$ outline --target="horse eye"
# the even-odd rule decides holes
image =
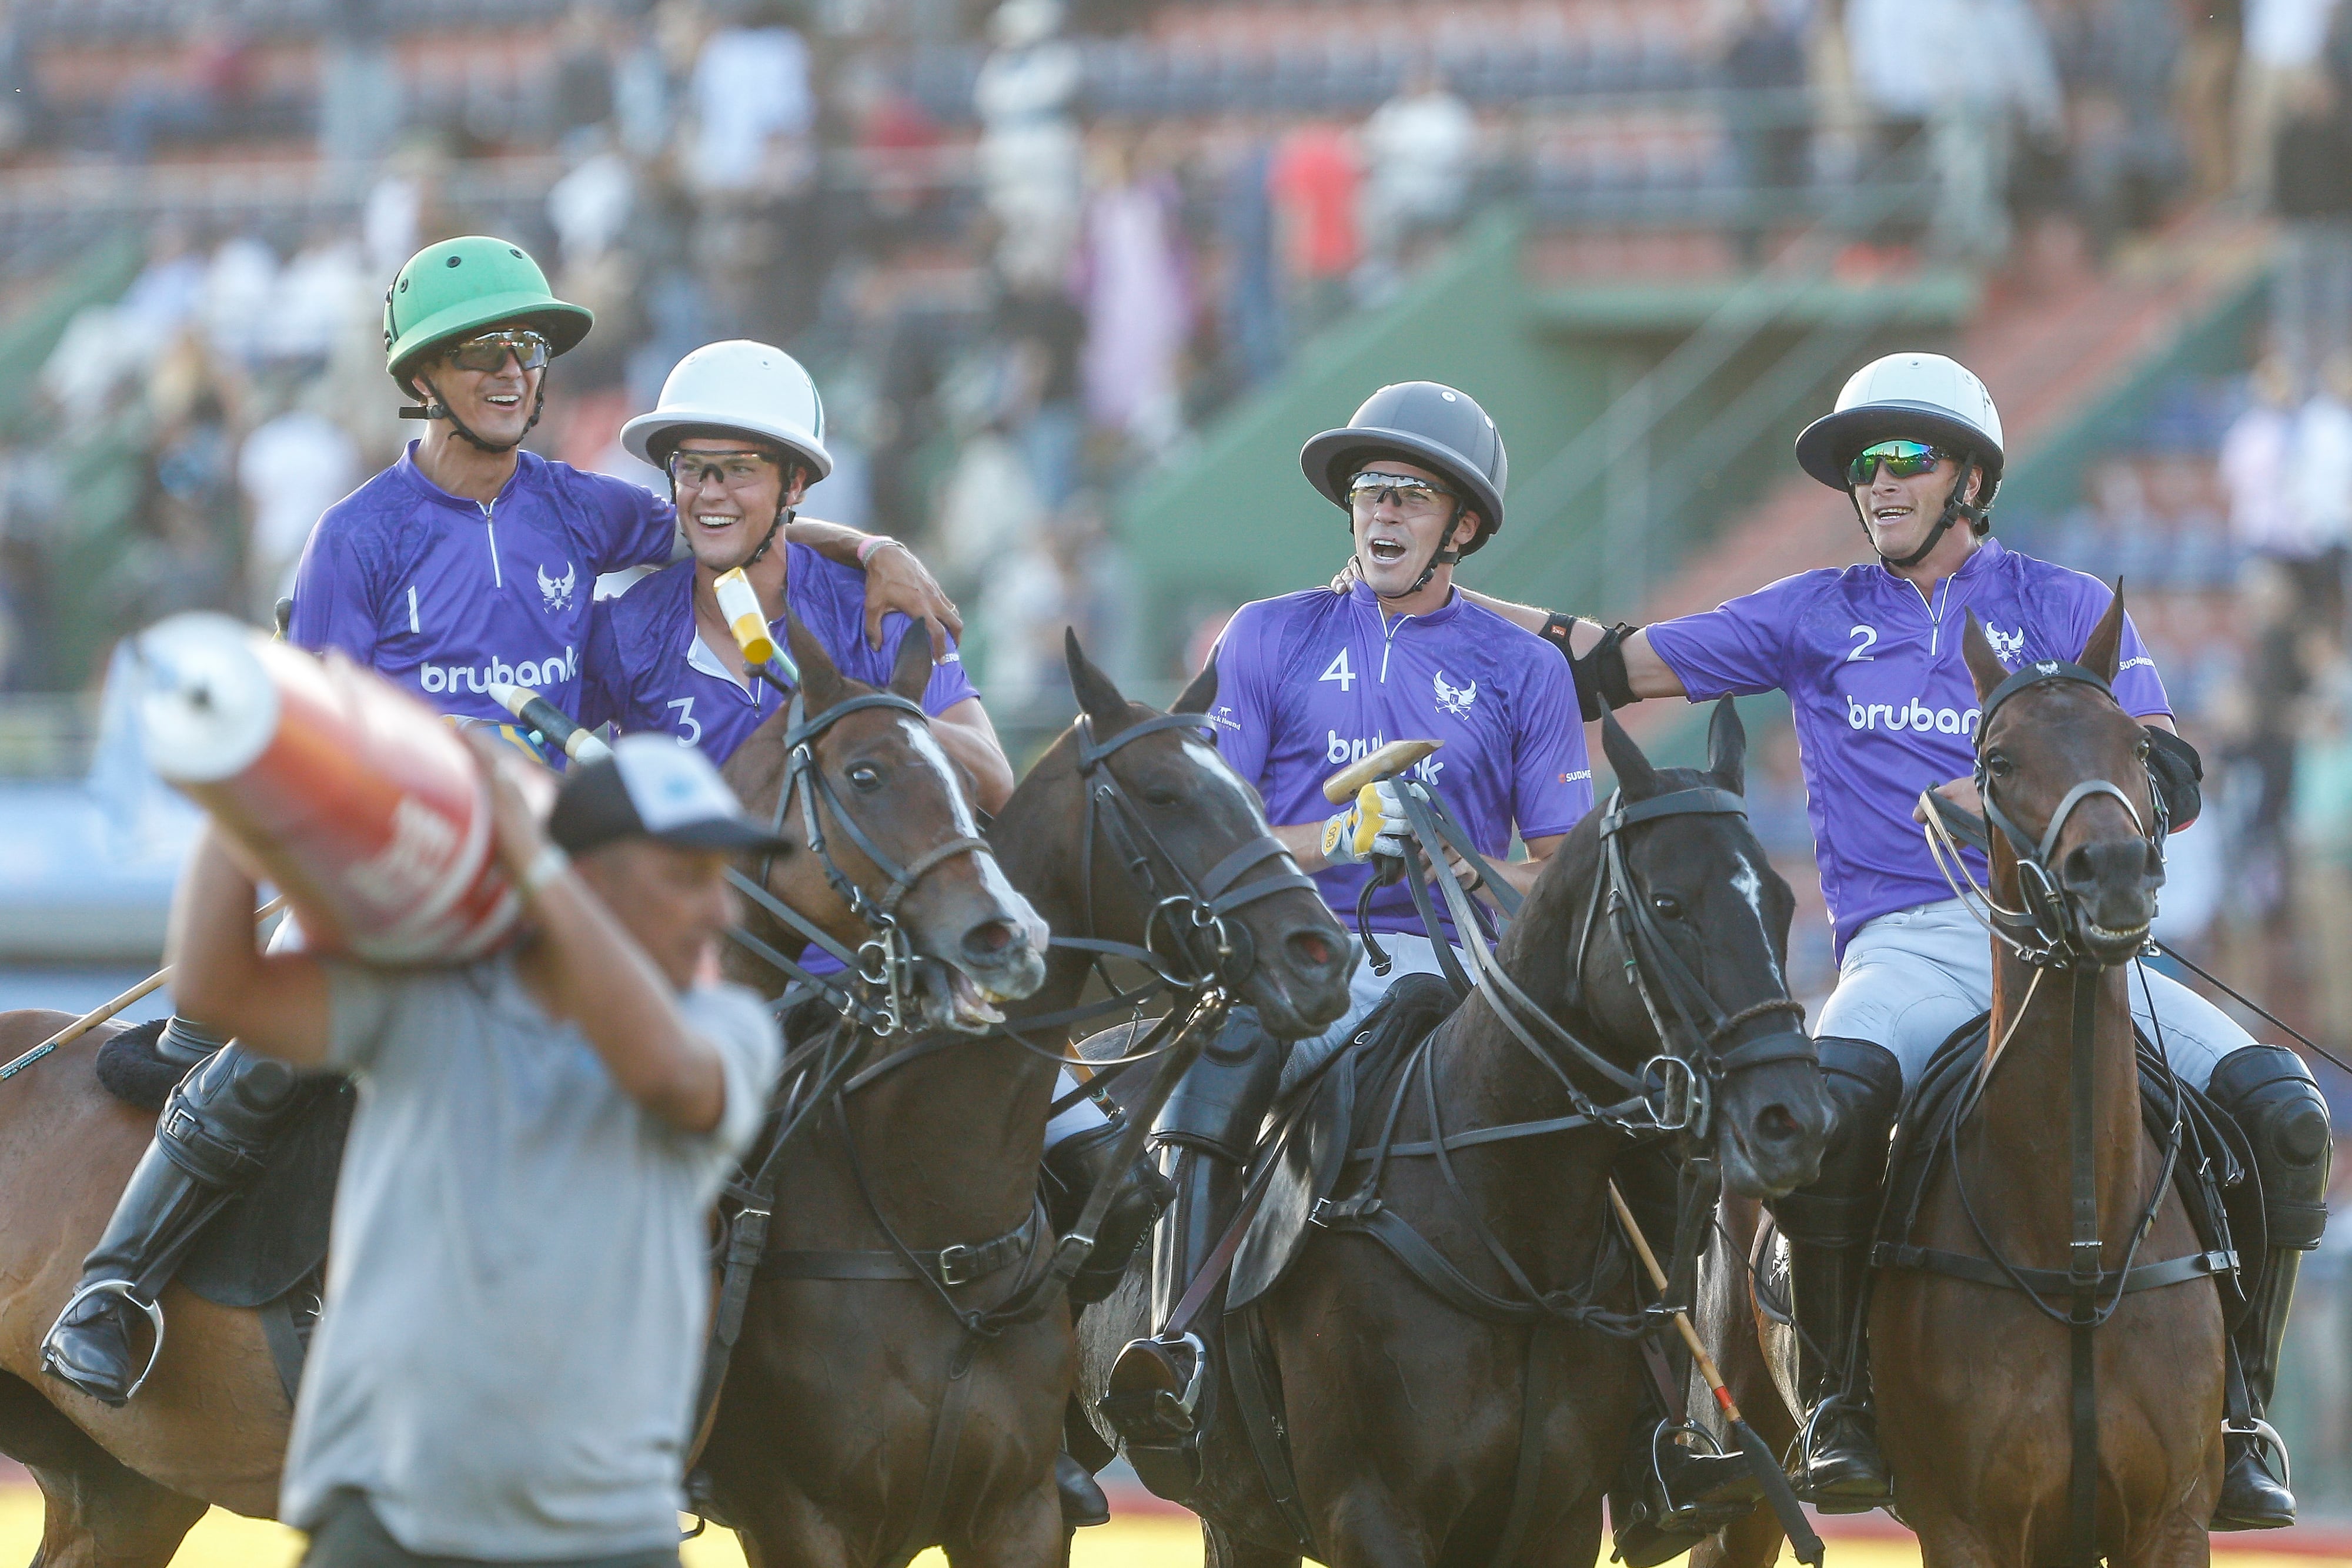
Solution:
[[[847,779],[858,789],[870,791],[879,787],[882,778],[880,770],[871,763],[861,762],[851,766],[846,772]]]
[[[1181,797],[1176,790],[1163,787],[1147,788],[1142,794],[1147,803],[1155,807],[1172,807],[1180,803]]]
[[[1664,918],[1678,920],[1684,916],[1684,906],[1680,899],[1672,894],[1661,894],[1653,896],[1652,902],[1654,909]]]
[[[2151,747],[2148,740],[2142,737],[2135,745],[2135,754],[2137,758],[2145,761],[2149,755]]]
[[[2014,765],[2003,753],[1995,752],[1989,755],[1986,760],[1987,768],[1994,777],[2004,779],[2011,777],[2014,771]]]

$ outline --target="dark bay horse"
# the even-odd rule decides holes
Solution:
[[[1068,1311],[1061,1304],[974,1343],[954,1313],[984,1312],[1015,1294],[1049,1250],[1040,1240],[1019,1260],[954,1287],[913,1278],[765,1278],[755,1287],[704,1460],[721,1514],[737,1528],[754,1567],[864,1568],[904,1563],[916,1548],[942,1543],[960,1568],[1057,1563],[1066,1547],[1053,1471],[1076,1364]],[[1234,863],[1239,888],[1297,870],[1275,844],[1255,863],[1241,863],[1268,831],[1261,804],[1192,725],[1167,726],[1090,664],[1071,638],[1067,659],[1083,715],[1027,775],[988,830],[1009,878],[1057,933],[1156,947],[1181,968],[1155,905]],[[769,1256],[881,1252],[889,1246],[877,1215],[916,1252],[1010,1235],[1032,1213],[1056,1061],[1003,1039],[967,1039],[878,1077],[844,1102],[841,1119],[818,1118],[786,1154]],[[1254,956],[1235,992],[1291,1035],[1315,1032],[1346,1006],[1347,936],[1309,886],[1289,885],[1240,904],[1226,918]],[[1087,978],[1087,954],[1057,946],[1044,987],[1011,1009],[1010,1027],[1071,1008]],[[961,1425],[926,1505],[944,1410]],[[1213,693],[1213,674],[1178,701],[1175,713],[1203,713]],[[1066,1030],[1049,1028],[1028,1036],[1039,1048],[1059,1051]]]
[[[291,1412],[257,1312],[218,1307],[175,1285],[166,1291],[167,1342],[151,1379],[129,1405],[112,1409],[38,1372],[38,1342],[78,1281],[81,1265],[153,1131],[154,1120],[101,1089],[90,1063],[110,1028],[99,1028],[0,1086],[0,1177],[12,1194],[8,1223],[0,1228],[0,1449],[31,1469],[47,1500],[41,1568],[163,1568],[209,1503],[257,1518],[274,1515]],[[849,713],[813,743],[816,759],[880,848],[905,867],[969,833],[971,815],[928,736],[916,736],[901,710],[879,706]],[[980,971],[972,984],[996,990],[1043,972],[1032,935],[1036,918],[982,856],[965,852],[942,859],[898,905],[919,951]],[[812,882],[785,852],[771,887],[829,929],[851,930],[847,907],[820,875]],[[0,1059],[12,1058],[70,1020],[49,1011],[0,1014]],[[857,695],[871,689],[837,677],[820,650],[802,640],[794,647],[811,690]],[[854,852],[840,857],[872,898],[887,887]],[[903,659],[894,685],[919,690],[929,670]],[[872,787],[859,782],[861,768],[876,771]]]
[[[2003,942],[1993,940],[1992,1052],[1969,1120],[1931,1176],[1911,1239],[1920,1246],[1981,1259],[1991,1246],[2015,1269],[2067,1271],[2073,1232],[2072,1053],[2077,987],[2093,991],[2091,1153],[2102,1270],[2183,1258],[2202,1247],[2143,1121],[2126,981],[2162,881],[2146,825],[2154,821],[2140,726],[2100,686],[2059,677],[2021,685],[1990,714],[1977,739],[1983,772],[2018,831],[2039,841],[2063,810],[2042,859],[2080,936],[2081,962],[2038,971]],[[1918,1532],[1929,1568],[2021,1568],[2070,1560],[2071,1332],[2016,1291],[1922,1269],[1879,1272],[1867,1321],[1878,1427],[1902,1519]],[[2219,1292],[2203,1280],[2121,1294],[2101,1288],[2095,1304],[2115,1312],[2091,1336],[2097,1414],[2096,1544],[2115,1565],[2204,1563],[2223,1458],[2224,1318]],[[1718,1255],[1705,1315],[1720,1333],[1735,1393],[1771,1443],[1790,1437],[1786,1334],[1755,1314],[1738,1262]],[[1769,1564],[1778,1552],[1779,1528],[1761,1511],[1693,1556],[1701,1568]],[[2124,613],[2119,593],[2086,643],[2079,663],[2105,683],[2116,677]],[[1990,901],[2005,910],[2027,910],[2018,851],[1996,831],[1990,854]],[[1963,646],[1980,701],[2010,679],[1971,616]],[[1727,1217],[1730,1244],[1750,1246],[1757,1217],[1752,1208]],[[1759,1322],[1770,1344],[1772,1384],[1757,1349]],[[2046,1293],[2063,1317],[2069,1299],[2063,1287]]]
[[[1378,1194],[1478,1290],[1521,1311],[1475,1313],[1439,1295],[1367,1231],[1312,1227],[1279,1282],[1225,1326],[1228,1343],[1256,1312],[1278,1385],[1300,1510],[1319,1560],[1342,1566],[1591,1564],[1598,1555],[1603,1494],[1616,1483],[1645,1376],[1638,1349],[1577,1314],[1580,1303],[1627,1313],[1638,1306],[1606,1194],[1612,1164],[1634,1144],[1612,1126],[1591,1126],[1459,1148],[1448,1180],[1434,1157],[1394,1158]],[[1603,730],[1625,817],[1596,810],[1559,847],[1496,951],[1501,970],[1545,1016],[1629,1075],[1668,1049],[1647,1003],[1658,955],[1631,945],[1608,895],[1638,902],[1722,1021],[1696,1054],[1754,1050],[1755,1064],[1722,1073],[1713,1091],[1713,1134],[1699,1145],[1736,1190],[1779,1194],[1812,1178],[1830,1110],[1784,983],[1783,955],[1793,901],[1739,810],[1745,736],[1728,702],[1715,712],[1708,770],[1655,769],[1612,719]],[[1424,1082],[1447,1135],[1549,1117],[1570,1109],[1560,1075],[1602,1103],[1623,1092],[1564,1047],[1547,1043],[1543,1055],[1502,1014],[1491,983],[1474,992],[1431,1038],[1428,1073],[1402,1101],[1396,1144],[1432,1140]],[[1285,1568],[1302,1552],[1237,1422],[1220,1415],[1203,1436],[1197,1496],[1212,1568]],[[1118,1349],[1147,1325],[1141,1268],[1082,1325],[1087,1393],[1099,1396]],[[1339,1189],[1351,1193],[1368,1167],[1353,1161]],[[1219,1409],[1235,1409],[1228,1355]],[[1528,1284],[1550,1304],[1531,1312]]]

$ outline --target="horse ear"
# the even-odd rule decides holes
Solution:
[[[1747,737],[1733,698],[1727,695],[1717,700],[1709,725],[1709,771],[1720,787],[1737,794],[1744,794],[1744,759]]]
[[[2088,638],[2078,662],[2110,684],[2116,679],[2120,657],[2120,645],[2125,616],[2125,600],[2119,577],[2110,604]]]
[[[1980,701],[2008,677],[2009,673],[1994,653],[1973,610],[1968,611],[1963,635],[1963,653]]]
[[[1174,713],[1206,714],[1214,704],[1218,688],[1218,674],[1214,653],[1180,695],[1170,710]]]
[[[1656,793],[1660,781],[1656,771],[1636,743],[1610,713],[1602,717],[1603,751],[1616,776],[1618,786],[1627,800],[1637,800]]]
[[[890,683],[890,690],[897,695],[919,703],[929,684],[933,667],[929,653],[930,645],[927,622],[916,622],[908,626],[899,643]]]
[[[844,695],[844,679],[825,649],[793,613],[787,612],[787,643],[799,672],[805,705],[812,714],[821,712],[837,703]]]
[[[1113,727],[1123,727],[1129,720],[1129,702],[1109,677],[1094,665],[1084,653],[1074,628],[1066,626],[1066,657],[1075,694],[1081,708],[1095,720],[1098,735]]]

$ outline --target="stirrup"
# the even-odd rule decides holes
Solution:
[[[1196,1333],[1188,1332],[1173,1340],[1156,1336],[1129,1341],[1113,1364],[1111,1385],[1097,1402],[1097,1408],[1131,1442],[1181,1442],[1193,1435],[1208,1359],[1203,1343]],[[1119,1367],[1129,1364],[1130,1357],[1148,1358],[1155,1370],[1172,1370],[1171,1352],[1181,1347],[1190,1353],[1191,1362],[1181,1392],[1160,1385],[1143,1392],[1121,1392],[1118,1387]]]
[[[2225,1437],[2240,1437],[2249,1438],[2256,1447],[2266,1449],[2277,1458],[2279,1469],[2278,1479],[2280,1486],[2292,1491],[2292,1461],[2288,1449],[2281,1435],[2266,1419],[2253,1416],[2242,1427],[2224,1417],[2221,1427]]]
[[[60,1366],[52,1345],[58,1330],[70,1326],[68,1322],[79,1306],[94,1297],[116,1296],[144,1313],[152,1330],[152,1345],[145,1365],[121,1396],[125,1404],[138,1394],[155,1368],[163,1347],[165,1333],[164,1318],[158,1302],[141,1300],[131,1281],[121,1280],[101,1280],[80,1286],[67,1301],[42,1343],[42,1364],[70,1385],[80,1387]]]

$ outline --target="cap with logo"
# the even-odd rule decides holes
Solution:
[[[641,734],[619,738],[610,758],[572,767],[556,800],[549,821],[549,834],[565,852],[578,855],[624,839],[644,837],[683,849],[748,850],[780,848],[783,841],[745,815],[734,794],[702,753],[663,735]]]

